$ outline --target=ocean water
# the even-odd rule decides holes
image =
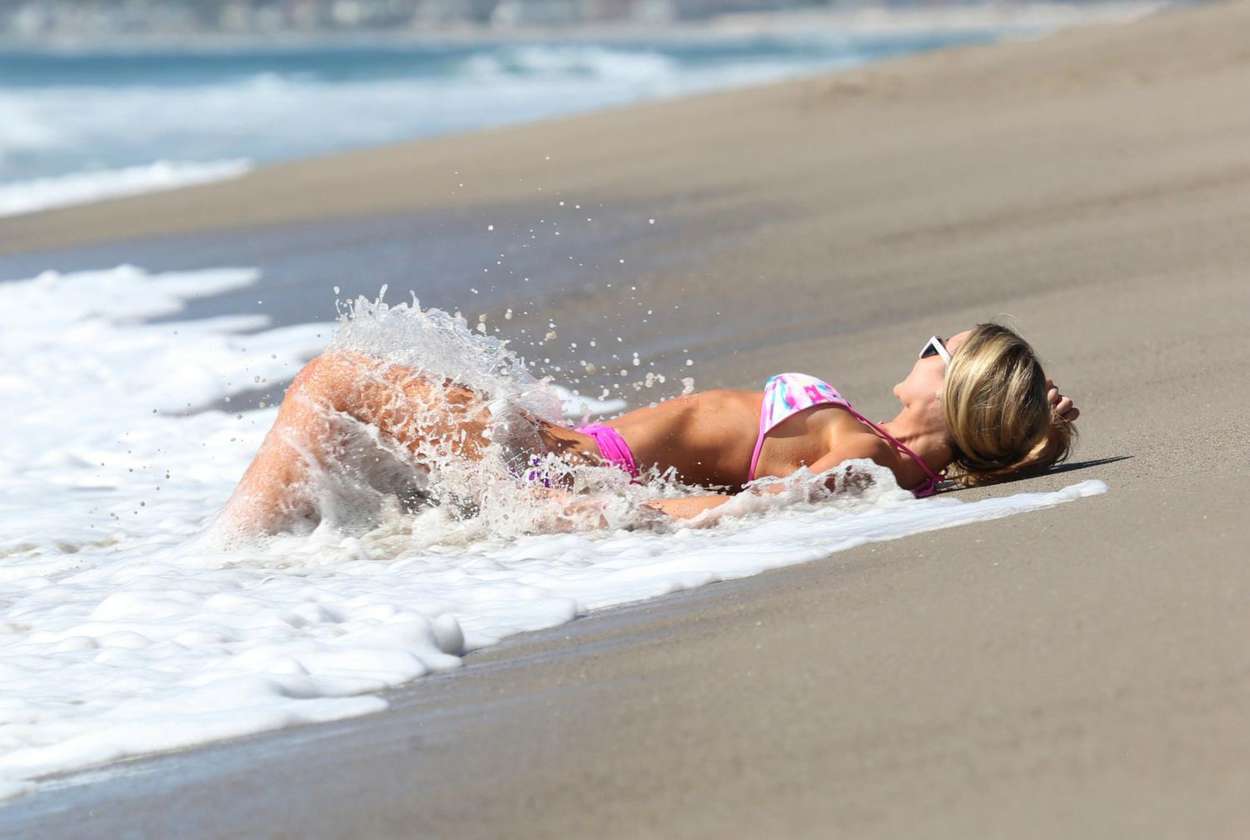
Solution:
[[[416,138],[537,119],[648,99],[780,79],[958,44],[987,42],[1006,36],[1034,36],[1083,19],[1130,19],[1160,6],[1156,2],[951,7],[945,10],[883,10],[838,22],[763,32],[744,27],[610,39],[439,41],[158,48],[113,46],[0,47],[0,216],[240,175],[255,165]]]
[[[621,410],[621,402],[589,400],[533,375],[496,335],[410,301],[389,305],[358,300],[343,321],[272,327],[264,315],[178,319],[195,298],[254,286],[256,269],[228,268],[157,274],[123,266],[91,272],[56,273],[0,284],[0,305],[15,316],[0,336],[0,404],[17,407],[0,442],[0,718],[0,798],[33,790],[41,778],[141,755],[299,724],[367,714],[387,707],[379,692],[430,672],[458,668],[465,654],[519,632],[558,625],[595,610],[807,561],[838,562],[836,552],[870,542],[1040,510],[1106,492],[1103,482],[1089,479],[1054,492],[1003,494],[971,503],[943,496],[917,501],[870,461],[849,462],[833,472],[843,492],[830,495],[818,477],[798,475],[778,495],[744,493],[705,521],[681,525],[646,515],[646,499],[689,492],[671,484],[632,485],[615,469],[583,467],[574,477],[582,504],[572,512],[538,486],[523,487],[490,463],[472,471],[439,464],[431,502],[413,507],[371,487],[351,464],[310,484],[325,516],[312,532],[241,542],[218,526],[217,516],[276,415],[272,406],[240,412],[206,408],[271,380],[283,381],[327,345],[370,352],[439,376],[452,374],[498,402],[521,401],[532,410],[569,421]],[[674,392],[695,386],[678,370],[660,388]],[[375,440],[367,453],[395,455]]]

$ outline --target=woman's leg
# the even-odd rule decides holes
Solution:
[[[435,383],[409,368],[386,364],[359,354],[327,353],[309,362],[289,385],[275,422],[225,508],[222,519],[225,527],[243,535],[277,532],[301,520],[316,522],[318,513],[309,479],[315,469],[334,468],[354,425],[361,423],[376,427],[382,436],[418,455],[431,449],[477,460],[489,442],[485,434],[490,415],[482,401],[469,389],[446,382]]]

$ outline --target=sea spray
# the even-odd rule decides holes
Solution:
[[[291,525],[312,521],[335,532],[357,534],[380,527],[384,518],[402,517],[387,528],[414,527],[413,541],[427,545],[556,530],[629,526],[658,520],[654,512],[641,503],[677,485],[671,478],[634,486],[619,470],[582,459],[570,461],[546,450],[542,430],[563,422],[564,399],[548,381],[534,378],[503,340],[470,329],[463,317],[432,308],[423,310],[416,299],[393,306],[384,302],[385,287],[376,300],[359,298],[341,307],[339,326],[318,364],[323,377],[330,376],[349,408],[333,408],[298,386],[287,400],[304,400],[316,418],[278,431],[289,457],[303,460],[307,477],[292,486],[281,504],[292,511]],[[261,515],[252,506],[232,504],[226,528],[236,532]],[[441,508],[437,517],[415,515],[430,507]],[[593,504],[578,498],[597,494]],[[433,531],[420,525],[438,522]]]

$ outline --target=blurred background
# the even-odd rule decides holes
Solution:
[[[1140,15],[1160,2],[831,4],[789,0],[0,0],[0,216],[236,176],[259,164],[563,114],[640,100],[785,78],[953,44],[1041,34],[1073,22]]]

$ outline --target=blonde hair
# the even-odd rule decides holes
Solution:
[[[1010,328],[993,322],[978,324],[953,355],[945,375],[943,403],[954,456],[951,477],[962,486],[977,486],[1037,474],[1068,458],[1078,436],[1074,424],[1053,413],[1047,397],[1046,376],[1032,347]]]

